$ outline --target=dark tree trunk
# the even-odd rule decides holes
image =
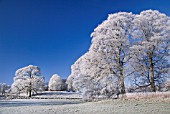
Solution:
[[[31,81],[29,85],[30,86],[28,92],[30,98],[32,96],[31,92],[32,93],[31,89],[32,91],[31,85]]]
[[[125,87],[124,80],[123,71],[121,69],[120,74],[120,78],[119,76],[120,83],[120,87],[121,91],[120,89],[121,94],[125,94]]]
[[[32,95],[32,85],[31,81],[30,81],[29,86],[29,89],[28,92],[30,98]],[[32,70],[31,68],[30,76],[30,80],[33,78],[32,77]]]
[[[155,84],[154,77],[154,67],[152,57],[151,55],[149,59],[150,59],[150,76],[151,80],[150,83],[151,81],[151,86],[152,92],[156,92]]]
[[[123,62],[121,61],[120,54],[121,51],[119,49],[119,54],[118,58],[119,68],[120,74],[119,75],[119,79],[120,83],[119,81],[120,85],[120,92],[121,94],[125,94],[125,86],[124,81],[123,68]]]

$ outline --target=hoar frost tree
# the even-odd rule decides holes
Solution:
[[[124,80],[125,76],[130,75],[125,71],[129,70],[126,68],[126,64],[129,60],[130,59],[129,52],[130,43],[129,38],[130,37],[132,28],[134,15],[132,13],[120,12],[119,13],[111,14],[108,17],[104,22],[97,27],[91,35],[93,39],[92,40],[91,50],[94,50],[100,53],[102,53],[102,56],[105,56],[106,61],[110,68],[111,73],[118,77],[120,84],[120,86],[121,94],[125,94],[125,87]]]
[[[135,83],[139,86],[147,86],[151,85],[151,89],[154,93],[156,91],[156,87],[154,86],[158,85],[158,86],[163,83],[164,78],[168,72],[170,67],[168,66],[170,66],[167,59],[166,61],[167,56],[169,56],[170,42],[170,18],[164,14],[159,12],[160,11],[152,10],[148,10],[140,13],[140,15],[136,15],[135,18],[134,22],[135,24],[134,28],[135,32],[134,31],[133,37],[137,39],[137,44],[130,48],[133,56],[132,63],[133,61],[132,66],[136,72],[135,73]]]
[[[82,56],[72,65],[71,70],[72,71],[70,76],[69,76],[67,80],[68,88],[70,90],[78,91],[83,93],[83,98],[88,99],[92,98],[96,98],[100,96],[106,97],[110,97],[114,94],[116,93],[116,81],[115,77],[111,74],[109,67],[106,61],[101,54],[93,51],[94,50],[89,50],[87,53]]]
[[[168,80],[164,82],[164,87],[165,91],[170,91],[170,80]]]
[[[90,48],[88,52],[78,59],[75,63],[71,68],[72,71],[70,75],[67,80],[68,88],[77,91],[85,91],[85,95],[111,93],[112,91],[108,91],[109,86],[112,85],[111,87],[114,92],[115,88],[120,89],[121,94],[125,94],[125,77],[133,75],[140,77],[140,81],[145,80],[141,78],[144,74],[148,80],[142,84],[150,83],[153,92],[155,89],[155,82],[160,83],[162,82],[161,79],[167,73],[169,68],[169,64],[166,60],[166,57],[169,56],[169,33],[170,25],[169,17],[156,11],[149,10],[143,12],[139,15],[134,15],[131,13],[121,12],[109,15],[107,19],[101,24],[97,27],[91,35],[92,39],[92,43]],[[89,93],[89,88],[90,89],[95,93]],[[114,80],[117,78],[117,81]]]
[[[5,91],[7,87],[8,86],[4,83],[0,83],[0,93],[3,95],[5,95]]]
[[[54,74],[50,79],[49,83],[48,87],[49,85],[49,90],[52,91],[59,91],[65,89],[65,85],[63,81],[60,77],[61,76],[59,76],[56,74]]]
[[[14,81],[14,82],[11,87],[11,91],[14,92],[18,92],[16,93],[20,94],[20,92],[26,92],[30,98],[32,96],[32,92],[38,93],[36,92],[42,90],[43,90],[44,84],[44,77],[41,75],[40,68],[36,67],[38,66],[28,65],[30,66],[27,66],[23,68],[18,69],[15,74]]]

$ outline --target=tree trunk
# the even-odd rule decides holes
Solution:
[[[123,71],[121,69],[120,74],[120,78],[119,76],[120,83],[121,92],[120,90],[121,94],[125,94],[125,87],[124,80]]]
[[[29,86],[29,91],[28,89],[29,97],[33,96],[32,95],[32,86],[31,81],[30,81]],[[30,80],[32,79],[32,71],[31,69],[30,76]]]
[[[120,90],[121,88],[120,92],[121,94],[125,94],[125,86],[124,82],[123,69],[123,62],[121,61],[120,54],[121,50],[119,48],[119,54],[118,58],[119,68],[120,74],[119,75],[119,79],[120,83],[119,81],[120,85]]]
[[[31,88],[32,90],[31,85],[31,81],[29,85],[30,85],[28,92],[29,92],[29,97],[33,96],[30,94],[32,93]]]
[[[151,86],[152,92],[156,92],[155,84],[154,77],[154,67],[152,59],[152,56],[150,56],[150,75],[151,79],[150,83],[151,81]]]

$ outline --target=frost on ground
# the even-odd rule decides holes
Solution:
[[[82,99],[82,94],[77,92],[73,92],[61,91],[42,91],[42,92],[37,94],[37,95],[34,96],[34,95],[30,98],[34,99]],[[17,94],[8,94],[9,100],[12,96],[12,98],[29,98],[27,94],[23,93],[22,93],[18,96],[15,95]]]
[[[105,100],[97,102],[84,102],[80,100],[62,99],[35,99],[29,100],[31,99],[23,100],[24,99],[16,100],[0,101],[0,114],[170,114],[170,98],[160,99],[155,98],[153,99],[143,99],[137,100],[133,99],[123,100],[119,99],[109,100]]]
[[[33,96],[35,98],[54,98],[57,99],[55,98],[62,99],[82,99],[82,95],[79,93],[74,92],[60,91],[45,91],[39,95]]]
[[[81,94],[72,92],[63,92],[60,91],[56,92],[44,92],[40,95],[32,97],[37,97],[37,99],[20,99],[4,100],[0,100],[0,114],[170,114],[170,93],[168,92],[147,93],[130,93],[126,94],[126,98],[124,99],[120,99],[104,100],[96,102],[86,102],[82,101],[81,96]],[[39,99],[41,98],[45,97],[43,98],[50,98],[48,99]],[[49,99],[51,98],[58,98],[56,99]]]

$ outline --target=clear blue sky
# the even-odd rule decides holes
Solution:
[[[4,82],[10,85],[13,81],[13,78],[17,69],[26,66],[30,64],[35,65],[40,67],[42,72],[46,79],[47,82],[51,76],[55,73],[59,74],[62,78],[66,78],[70,75],[71,66],[77,59],[87,51],[91,43],[90,35],[94,28],[104,20],[106,19],[108,14],[123,11],[138,13],[143,10],[150,9],[155,9],[161,12],[165,13],[170,16],[170,0],[0,0],[0,82]]]

